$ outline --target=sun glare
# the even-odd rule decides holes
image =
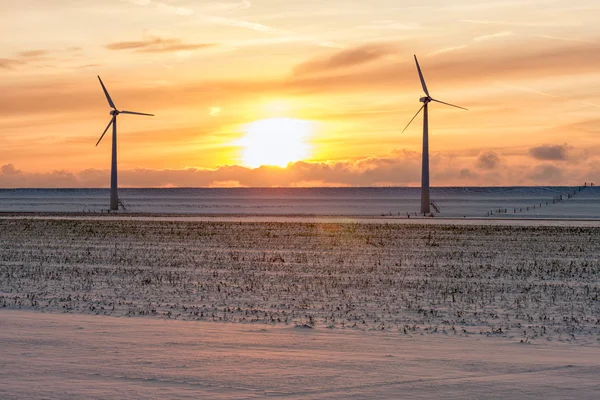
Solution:
[[[238,143],[243,149],[242,159],[245,165],[249,167],[254,168],[265,165],[284,167],[289,163],[306,159],[309,155],[309,147],[307,140],[312,132],[312,125],[311,121],[289,118],[270,118],[256,121],[246,125],[243,130],[247,133]]]

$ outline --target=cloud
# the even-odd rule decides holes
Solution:
[[[334,91],[340,95],[351,93],[363,93],[367,90],[379,92],[383,96],[401,93],[405,90],[415,90],[415,69],[411,54],[405,54],[399,48],[395,56],[398,62],[383,55],[386,44],[373,44],[367,61],[360,62],[356,55],[363,46],[345,51],[331,51],[329,56],[318,60],[312,59],[297,64],[291,71],[303,70],[315,72],[298,75],[290,74],[284,78],[262,79],[241,78],[221,80],[204,80],[188,81],[154,90],[151,97],[145,88],[132,87],[122,96],[134,98],[154,109],[158,108],[168,100],[170,107],[195,103],[208,106],[200,94],[209,92],[218,98],[207,99],[227,107],[227,99],[243,100],[267,93],[273,96],[320,94],[327,95]],[[443,90],[445,85],[458,86],[465,89],[475,86],[485,87],[498,80],[509,81],[513,79],[576,76],[587,73],[596,73],[596,65],[600,64],[600,43],[570,43],[552,47],[542,47],[534,54],[529,50],[537,45],[535,40],[524,45],[514,41],[500,54],[493,48],[478,49],[476,53],[470,48],[461,52],[440,54],[435,57],[420,59],[425,77],[435,77],[436,90]],[[7,113],[46,113],[64,109],[70,104],[78,108],[92,107],[96,94],[85,81],[60,76],[50,83],[41,81],[23,82],[6,82],[1,84],[4,96],[0,96],[0,108]],[[318,67],[325,68],[326,74],[316,73]],[[50,88],[62,87],[60,91],[48,92]],[[360,65],[362,68],[347,68],[343,66]],[[15,61],[9,61],[8,66],[13,67]],[[500,56],[510,52],[511,57]],[[57,103],[57,97],[65,104]]]
[[[82,50],[78,47],[70,47],[65,49],[38,49],[21,51],[14,54],[13,58],[0,58],[0,68],[5,69],[13,69],[16,67],[22,67],[32,65],[38,67],[40,62],[55,61],[62,59],[67,55],[72,55]]]
[[[248,29],[260,32],[267,33],[274,33],[281,32],[280,30],[258,23],[247,21],[228,18],[212,16],[204,18],[206,22],[218,25],[233,27]]]
[[[75,174],[67,171],[55,171],[48,173],[26,173],[17,169],[11,164],[7,164],[0,167],[0,187],[16,188],[23,187],[52,188],[65,187],[63,188],[79,187],[79,181]]]
[[[123,168],[120,172],[120,182],[123,187],[205,187],[228,186],[263,187],[293,187],[310,185],[329,186],[418,186],[420,182],[421,167],[419,153],[400,149],[383,157],[369,157],[357,160],[322,162],[302,161],[290,164],[285,168],[265,166],[253,169],[237,165],[222,166],[214,169],[188,168],[177,169]],[[431,154],[431,182],[433,186],[548,185],[571,185],[592,180],[600,170],[598,158],[590,159],[578,165],[565,164],[560,168],[552,164],[531,165],[507,164],[506,162],[492,170],[481,169],[476,171],[470,167],[472,158],[466,157],[454,157],[440,153]],[[40,173],[21,171],[11,164],[5,164],[0,170],[0,187],[108,187],[110,174],[109,169],[89,169],[79,172],[62,170]]]
[[[148,39],[140,41],[128,41],[116,42],[106,45],[106,48],[110,50],[130,50],[143,53],[160,53],[195,50],[215,46],[215,44],[207,43],[186,44],[179,39],[168,39],[157,37],[153,37]]]
[[[299,186],[308,182],[318,182],[325,186],[373,186],[394,184],[403,185],[414,185],[420,180],[420,154],[407,151],[399,151],[382,158],[372,157],[354,161],[324,162],[307,162],[303,161],[289,164],[287,168],[264,166],[253,169],[241,166],[224,166],[214,169],[187,168],[183,169],[124,169],[119,172],[119,182],[124,187],[204,187],[223,186],[225,182],[235,182],[235,186],[260,187],[287,186]],[[47,173],[28,173],[18,170],[11,163],[0,167],[0,187],[10,188],[21,187],[108,187],[110,174],[108,170],[89,169],[78,173],[66,171],[55,171]],[[431,165],[437,165],[434,160]]]
[[[7,165],[3,165],[0,169],[0,172],[2,172],[2,174],[6,176],[15,175],[20,173],[20,171],[16,170],[13,164],[5,164]]]
[[[298,65],[294,69],[294,75],[306,75],[353,67],[363,65],[383,58],[396,52],[388,45],[384,44],[368,44],[361,46],[343,50],[335,53],[327,57],[308,61]]]
[[[32,50],[28,51],[23,51],[16,54],[22,58],[29,59],[35,58],[33,59],[38,59],[41,57],[46,56],[50,53],[49,52],[48,50]]]
[[[513,35],[513,31],[505,31],[487,35],[478,36],[472,39],[473,42],[483,42]],[[439,49],[428,54],[431,56],[435,56],[441,54],[454,52],[466,49],[471,46],[468,44],[461,44],[459,45],[451,46]]]
[[[460,45],[456,46],[453,46],[440,49],[430,53],[431,56],[440,54],[452,52],[464,49],[468,47],[467,45]]]
[[[80,65],[73,68],[78,69],[82,69],[91,68],[95,68],[100,66],[100,64],[86,64],[84,65]]]
[[[539,21],[526,22],[510,21],[478,20],[464,19],[462,20],[458,20],[458,22],[471,23],[469,24],[492,25],[512,26],[523,27],[543,27],[547,28],[552,27],[570,27],[577,26],[577,23],[569,22],[548,22],[539,20]]]
[[[600,61],[600,42],[590,43],[571,43],[551,46],[532,40],[525,43],[516,41],[511,42],[500,53],[493,47],[472,46],[467,47],[457,46],[461,51],[452,51],[438,52],[434,58],[425,58],[419,60],[426,76],[435,76],[438,87],[443,84],[452,85],[484,85],[499,79],[510,80],[534,77],[538,79],[546,77],[577,75],[597,72],[595,67]],[[334,68],[336,60],[344,60],[343,54],[360,54],[361,47],[334,53],[327,58],[305,61],[292,69],[296,73],[276,86],[280,89],[297,89],[304,92],[315,91],[340,90],[346,92],[362,90],[366,87],[401,91],[408,87],[413,87],[414,65],[411,61],[412,54],[405,54],[401,49],[394,52],[391,48],[388,54],[397,56],[398,63],[389,63],[384,51],[375,44],[373,50],[368,52],[360,70],[348,70],[341,67],[345,64],[339,61],[339,68]],[[330,74],[324,77],[314,73],[320,67]],[[359,62],[360,58],[349,57],[348,66],[352,66],[351,61]],[[303,71],[309,71],[314,74],[298,74]],[[529,49],[537,47],[536,53],[532,53]],[[512,57],[504,57],[509,52]]]
[[[252,7],[252,3],[247,0],[239,0],[241,1],[225,2],[222,1],[206,4],[210,11],[228,11],[230,12],[235,11],[239,11],[248,9]]]
[[[133,3],[131,4],[142,6],[148,6],[154,4],[157,10],[161,12],[179,15],[186,16],[190,16],[194,14],[194,10],[190,9],[191,8],[180,7],[173,5],[160,2],[156,2],[151,0],[123,0],[126,2]]]
[[[162,3],[157,3],[157,10],[164,12],[171,13],[178,15],[187,16],[193,15],[195,13],[194,10],[188,8],[182,7],[173,6],[168,4]]]
[[[547,182],[553,182],[553,184],[559,185],[562,180],[563,176],[562,170],[557,167],[557,166],[549,164],[535,166],[533,171],[527,176],[531,179],[536,181]]]
[[[534,158],[539,160],[552,161],[565,161],[568,157],[568,153],[571,148],[569,145],[565,144],[563,145],[544,145],[533,147],[529,149],[529,154]]]
[[[476,164],[478,168],[486,170],[491,170],[495,169],[498,165],[500,160],[498,155],[493,151],[486,151],[488,152],[483,152],[479,154]]]
[[[245,10],[252,7],[252,3],[247,0],[232,1],[228,2],[224,1],[203,1],[205,2],[196,1],[194,5],[194,9],[191,8],[174,5],[174,0],[167,0],[164,2],[149,0],[122,0],[135,5],[144,6],[154,5],[159,12],[184,16],[191,16],[196,14],[196,10],[199,12],[229,12]]]
[[[411,23],[405,23],[399,22],[392,20],[382,20],[378,21],[375,21],[368,25],[363,25],[358,27],[359,29],[378,30],[399,30],[403,31],[420,29],[421,28],[419,24]]]
[[[48,56],[51,51],[39,49],[41,50],[36,50],[22,51],[15,54],[15,57],[11,58],[0,58],[0,68],[9,69],[14,69],[15,67],[22,66],[40,61],[48,60]]]
[[[546,35],[536,35],[536,37],[548,39],[553,40],[566,41],[570,41],[582,43],[593,43],[593,41],[576,38],[565,37]]]
[[[212,169],[192,168],[173,169],[123,168],[119,173],[120,184],[124,187],[212,187],[233,186],[256,187],[293,187],[310,185],[327,186],[419,186],[421,176],[421,158],[419,152],[400,149],[380,157],[368,157],[354,160],[321,162],[302,161],[291,163],[285,168],[266,166],[253,169],[236,165],[227,165]],[[431,182],[432,186],[549,185],[573,185],[592,180],[600,170],[599,158],[590,159],[580,164],[563,164],[560,168],[554,164],[524,165],[503,163],[492,169],[480,169],[476,171],[471,168],[472,157],[456,157],[451,154],[433,153],[430,157]],[[106,169],[89,169],[78,172],[59,170],[46,173],[23,172],[11,164],[6,164],[0,168],[0,187],[8,188],[21,187],[76,187],[89,188],[109,186],[110,171]]]
[[[452,51],[436,52],[435,64],[425,62],[427,75],[433,73],[439,81],[456,82],[477,82],[481,83],[493,79],[520,79],[533,77],[537,79],[547,77],[573,75],[596,72],[593,66],[600,61],[600,42],[558,42],[554,44],[533,38],[526,41],[510,41],[499,52],[497,47],[493,47],[484,42],[479,45],[467,46],[463,45],[455,46],[452,50],[460,49],[460,52]],[[531,53],[530,48],[536,48],[536,52]],[[510,58],[504,55],[511,54]]]
[[[26,64],[25,60],[16,59],[0,58],[0,68],[7,69],[12,69],[15,67],[20,66]]]
[[[477,174],[473,173],[469,168],[464,168],[459,171],[459,178],[468,180],[477,177]]]
[[[479,42],[491,40],[504,37],[508,37],[513,35],[515,34],[511,31],[501,31],[503,32],[499,32],[492,34],[484,35],[476,37],[472,40]]]

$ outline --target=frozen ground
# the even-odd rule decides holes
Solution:
[[[118,194],[126,205],[128,214],[211,215],[259,215],[282,216],[288,215],[317,216],[405,216],[420,211],[420,188],[374,187],[369,188],[211,188],[133,189],[121,189]],[[454,218],[459,217],[529,218],[600,219],[600,187],[439,187],[431,189],[431,198],[440,210],[436,217]],[[107,209],[109,194],[108,189],[0,189],[0,213],[26,212],[31,213],[76,213],[99,214]]]
[[[362,224],[397,224],[420,225],[444,225],[465,226],[484,225],[488,226],[561,227],[600,227],[600,219],[544,218],[540,217],[534,218],[478,217],[428,217],[420,216],[408,218],[401,216],[319,216],[284,215],[190,215],[186,216],[163,214],[144,214],[122,213],[99,214],[43,213],[6,213],[0,215],[0,220],[20,220],[24,219],[37,220],[69,220],[92,221],[126,221],[201,222],[270,223],[303,223]]]
[[[597,399],[600,388],[600,348],[547,341],[525,344],[496,338],[419,335],[408,337],[395,332],[373,332],[181,321],[47,313],[2,310],[0,314],[0,342],[3,346],[0,361],[0,399],[154,399],[177,398],[245,399],[262,398],[305,399],[397,399],[456,399],[475,398],[498,399]]]
[[[437,225],[353,222],[185,220],[62,219],[0,218],[0,398],[254,398],[598,398],[600,372],[597,368],[600,350],[600,235],[599,226],[539,226]]]
[[[114,220],[46,219],[0,219],[0,307],[60,312],[296,326],[305,325],[335,329],[394,331],[405,334],[464,335],[500,336],[517,340],[576,340],[580,342],[596,342],[600,332],[600,227],[581,227],[418,225],[363,223],[344,223]]]

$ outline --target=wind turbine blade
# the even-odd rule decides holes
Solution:
[[[413,121],[423,109],[425,106],[425,104],[424,104],[413,117],[403,130],[402,133],[406,130]]]
[[[464,110],[467,110],[468,112],[468,109],[459,106],[444,102],[435,99],[431,99],[431,101],[432,101],[443,104],[454,107]]]
[[[100,77],[99,75],[98,78],[99,80],[106,97],[111,108],[116,109],[116,107],[109,94]]]
[[[150,116],[154,116],[154,114],[143,113],[130,111],[120,111],[121,114],[131,114],[135,115]]]
[[[415,61],[422,87],[424,91],[427,96],[431,96],[430,95],[426,86],[426,84],[421,70],[417,59],[416,55],[414,55]]]
[[[106,128],[99,139],[96,144],[97,147],[98,145],[110,127],[113,123],[116,117],[117,116],[113,116],[110,121]]]

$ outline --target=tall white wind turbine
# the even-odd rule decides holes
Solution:
[[[424,92],[426,96],[419,98],[423,105],[409,122],[402,132],[404,132],[421,111],[424,110],[423,125],[422,163],[421,201],[421,208],[420,213],[425,214],[430,213],[429,160],[428,131],[428,105],[431,101],[466,110],[468,109],[462,107],[434,99],[430,95],[417,59],[416,54],[414,57],[421,84]]]
[[[119,203],[118,194],[117,165],[117,116],[120,114],[130,114],[146,116],[155,116],[152,114],[143,113],[123,110],[121,111],[117,109],[109,94],[99,75],[98,78],[111,109],[110,114],[112,117],[109,123],[96,144],[97,147],[98,145],[112,124],[112,148],[111,171],[111,180],[110,203],[110,210],[118,210]]]

